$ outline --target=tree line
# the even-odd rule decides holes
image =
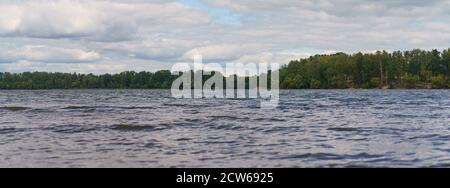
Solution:
[[[96,75],[92,74],[60,73],[35,72],[13,73],[0,73],[0,89],[167,89],[171,87],[172,83],[177,77],[173,75],[170,71],[164,70],[153,73],[151,72],[139,72],[129,71],[116,74],[108,74]]]
[[[449,88],[450,68],[450,48],[441,52],[437,50],[425,51],[426,50],[414,49],[416,50],[402,52],[400,51],[389,53],[385,51],[379,51],[375,53],[358,53],[350,55],[343,53],[338,53],[330,55],[318,55],[305,59],[291,61],[288,65],[283,67],[280,71],[281,79],[281,88],[294,89],[340,89],[357,88],[361,89],[382,88],[428,89],[434,88],[437,89]]]
[[[412,89],[416,88],[435,89],[450,88],[450,49],[442,51],[434,50],[428,51],[418,49],[404,52],[398,51],[390,53],[381,50],[375,53],[361,53],[351,54],[339,53],[328,55],[315,55],[306,59],[294,60],[280,69],[280,89],[339,89],[360,88],[365,89],[382,88],[386,89],[401,88]],[[104,74],[100,75],[88,74],[66,73],[32,72],[16,73],[0,72],[0,89],[169,89],[178,77],[167,70],[153,72],[140,72],[128,71],[116,74]],[[204,81],[209,78],[205,76]]]

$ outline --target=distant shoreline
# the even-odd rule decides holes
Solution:
[[[428,89],[424,88],[401,88],[385,89],[375,88],[371,88],[369,89],[280,89],[280,91],[297,91],[301,90],[308,91],[321,91],[319,90],[328,91],[380,91],[415,91],[413,90],[425,91],[429,90],[430,91],[441,91],[450,90],[450,89],[436,89],[432,88]],[[120,88],[114,89],[115,88],[107,89],[79,89],[73,88],[75,89],[0,89],[0,93],[2,91],[98,91],[129,91],[140,91],[150,90],[148,91],[155,90],[167,91],[171,89],[159,89],[155,88],[151,89],[118,89]]]
[[[450,89],[450,48],[441,52],[437,50],[427,51],[418,49],[403,52],[399,51],[393,52],[380,51],[373,53],[361,53],[351,54],[339,53],[328,55],[316,55],[305,59],[295,60],[277,70],[280,77],[280,89],[397,89]],[[130,71],[114,74],[104,74],[100,75],[88,74],[66,73],[32,72],[16,73],[0,72],[0,89],[170,89],[173,83],[179,76],[168,70],[162,70],[153,73],[144,71],[140,72]],[[203,76],[204,81],[208,80],[213,74]],[[217,71],[214,75],[219,74],[225,78],[227,78]],[[271,71],[267,76],[271,78]]]

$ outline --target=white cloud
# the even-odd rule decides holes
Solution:
[[[60,48],[44,46],[25,46],[21,48],[11,49],[2,49],[0,52],[0,62],[12,63],[16,62],[25,61],[27,62],[31,61],[53,63],[63,63],[86,62],[93,62],[101,59],[101,55],[99,53],[92,51],[86,51],[79,49],[74,49]]]
[[[0,64],[0,69],[9,72],[18,72],[31,71],[54,72],[67,72],[71,73],[75,72],[80,73],[112,73],[119,72],[126,69],[126,65],[113,63],[109,63],[87,64],[52,64],[40,62],[23,61],[19,61],[14,64]]]
[[[6,34],[14,32],[19,26],[21,23],[20,17],[22,16],[22,12],[19,7],[15,6],[10,6],[6,5],[4,6],[0,6],[0,13],[1,11],[0,18],[0,34]]]
[[[97,43],[97,48],[101,48],[103,50],[110,51],[116,54],[120,54],[124,56],[134,57],[138,59],[151,60],[172,61],[180,57],[187,51],[197,44],[197,42],[188,40],[168,38],[154,37],[149,37],[140,41],[131,41],[111,43]]]
[[[258,49],[258,46],[253,45],[249,44],[242,45],[230,44],[219,44],[217,45],[212,45],[201,47],[195,48],[186,52],[182,57],[182,60],[188,61],[193,59],[192,58],[196,55],[201,55],[203,56],[203,60],[207,62],[212,61],[224,62],[225,61],[231,61],[236,59],[253,51]]]
[[[174,26],[189,26],[193,24],[198,24],[207,23],[209,20],[204,14],[196,10],[190,9],[178,3],[169,2],[165,3],[129,3],[108,1],[92,0],[79,0],[75,1],[65,0],[35,0],[15,3],[5,2],[0,2],[0,35],[13,36],[18,36],[42,38],[82,38],[90,40],[112,41],[129,40],[136,38],[140,30],[148,32],[163,31]]]

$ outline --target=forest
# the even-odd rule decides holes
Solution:
[[[398,51],[392,52],[380,51],[373,53],[359,53],[353,54],[339,53],[328,55],[317,55],[304,59],[294,60],[280,69],[280,89],[398,89],[445,89],[450,88],[450,49],[441,51],[435,50],[428,51],[416,49],[404,52]],[[166,70],[154,72],[140,72],[128,71],[116,74],[105,74],[99,75],[89,74],[32,72],[16,73],[0,72],[0,89],[169,89],[177,76]]]
[[[140,72],[129,71],[116,74],[104,74],[100,75],[88,74],[64,73],[31,72],[17,73],[0,73],[0,89],[167,89],[171,87],[172,83],[177,77],[177,76],[172,75],[170,71],[159,71],[154,73],[150,72]]]
[[[351,55],[343,53],[339,53],[331,55],[318,55],[305,59],[291,61],[288,66],[283,67],[280,72],[281,78],[281,87],[292,89],[346,89],[350,88],[363,89],[379,88],[388,89],[402,88],[407,89],[443,89],[449,87],[450,67],[450,48],[441,52],[437,50],[426,51],[418,49],[415,50],[402,52],[400,51],[389,53],[385,51],[379,51],[375,53],[358,53]]]

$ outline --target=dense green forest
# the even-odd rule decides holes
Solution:
[[[440,89],[449,87],[450,67],[450,48],[441,52],[437,50],[427,51],[417,49],[404,52],[398,51],[391,53],[384,51],[380,51],[366,54],[360,53],[349,55],[343,53],[339,53],[331,55],[317,55],[309,58],[290,62],[288,66],[282,68],[280,73],[282,82],[280,87],[294,89],[303,89],[307,88],[314,89],[330,89],[335,88],[339,89],[352,88],[433,88]]]
[[[0,73],[0,89],[166,89],[171,87],[172,83],[177,77],[172,75],[170,71],[159,71],[155,73],[149,72],[138,72],[128,71],[117,74],[105,74],[101,75],[87,74],[81,74],[36,72],[14,73]]]
[[[327,89],[370,88],[404,88],[411,89],[415,88],[438,89],[450,88],[450,49],[441,52],[437,50],[427,51],[417,49],[410,51],[402,52],[398,51],[391,53],[384,51],[364,54],[360,53],[350,55],[343,53],[328,55],[318,55],[305,59],[291,61],[287,66],[280,68],[281,89]],[[139,72],[129,71],[116,74],[108,74],[98,75],[90,74],[34,72],[16,73],[0,72],[0,89],[169,89],[177,76],[172,75],[169,70],[154,72]]]

